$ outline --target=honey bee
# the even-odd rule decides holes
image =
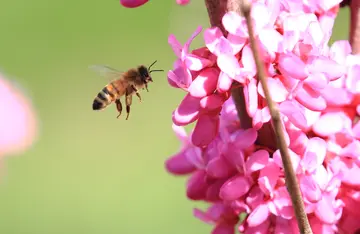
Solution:
[[[118,119],[120,117],[122,110],[122,104],[119,98],[125,95],[126,112],[127,112],[126,120],[128,120],[129,115],[130,111],[130,107],[132,103],[132,95],[136,94],[141,103],[141,97],[138,90],[145,88],[149,93],[148,87],[148,83],[153,81],[150,75],[153,72],[159,72],[165,70],[151,70],[151,68],[157,61],[156,59],[148,68],[142,64],[136,68],[132,68],[125,72],[122,72],[108,66],[100,65],[96,65],[89,67],[94,70],[95,70],[101,74],[115,79],[106,85],[97,95],[93,101],[92,106],[93,110],[103,110],[112,103],[115,102],[117,110],[119,113],[117,117]]]

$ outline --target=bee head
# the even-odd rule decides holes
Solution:
[[[141,66],[144,68],[144,72],[146,69],[146,75],[147,75],[145,79],[145,82],[148,83],[149,81],[152,82],[153,82],[153,81],[150,75],[148,75],[152,72],[156,72],[163,71],[165,70],[151,70],[151,67],[158,61],[156,60],[149,66],[148,70],[145,66]]]
[[[153,81],[149,73],[150,73],[148,69],[144,66],[140,66],[138,69],[139,72],[142,80],[145,83],[151,82]]]

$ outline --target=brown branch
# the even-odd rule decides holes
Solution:
[[[216,27],[220,28],[224,35],[227,36],[227,32],[224,28],[222,24],[222,18],[226,12],[226,11],[233,10],[240,12],[240,6],[239,1],[235,0],[205,0],[205,4],[207,9],[210,21],[212,27]],[[243,87],[237,82],[233,82],[231,90],[232,97],[234,101],[237,110],[238,116],[240,123],[242,129],[247,129],[252,127],[252,121],[246,110],[246,106]]]
[[[222,25],[222,18],[226,11],[233,11],[245,16],[249,33],[250,44],[255,61],[259,77],[270,111],[275,132],[278,148],[280,149],[286,180],[286,185],[292,201],[299,229],[302,234],[313,234],[305,211],[300,189],[292,165],[285,140],[279,110],[272,101],[266,81],[264,65],[260,57],[258,48],[252,31],[253,27],[250,18],[251,5],[245,0],[205,0],[205,2],[209,16],[211,25],[219,27],[223,31],[223,35],[227,35]],[[244,98],[243,88],[237,88],[238,84],[235,81],[232,90],[232,96],[235,103],[242,128],[248,128],[252,127],[251,120],[247,113]]]
[[[226,1],[212,0],[205,0],[205,3],[209,17],[211,26],[220,28],[222,32],[225,32],[225,30],[222,24],[222,17],[225,13],[226,7]]]
[[[235,106],[237,110],[237,114],[239,119],[241,128],[244,129],[248,129],[252,127],[252,120],[248,114],[248,113],[246,109],[246,105],[244,93],[244,88],[240,86],[241,85],[237,82],[233,82],[232,88],[231,89],[231,93]]]
[[[284,169],[285,173],[286,183],[287,189],[290,195],[294,209],[296,218],[298,222],[298,226],[301,233],[308,234],[313,234],[305,211],[300,189],[297,181],[295,173],[293,169],[288,149],[286,144],[281,121],[280,114],[279,110],[275,104],[272,100],[267,84],[266,79],[266,75],[263,62],[260,57],[259,49],[254,36],[252,23],[250,15],[251,9],[251,4],[246,0],[242,0],[243,3],[241,7],[242,12],[246,20],[249,36],[250,44],[253,54],[257,69],[258,74],[266,99],[267,100],[273,123],[278,146],[280,150]]]
[[[349,39],[352,49],[352,53],[355,54],[359,54],[360,52],[360,0],[352,0],[350,3],[350,32]]]
[[[231,91],[232,97],[236,107],[238,116],[240,123],[241,128],[243,129],[247,129],[252,127],[252,120],[248,114],[248,113],[246,109],[246,105],[244,93],[244,88],[237,82],[233,82],[233,85]],[[226,1],[219,1],[222,2],[226,2],[223,4],[225,8],[226,9],[221,12],[225,12],[220,17],[220,22],[222,21],[221,20],[226,11],[233,11],[241,13],[240,12],[240,1],[236,0],[228,0]],[[222,29],[224,35],[228,34],[227,33],[226,31]]]

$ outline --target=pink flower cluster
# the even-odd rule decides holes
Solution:
[[[120,0],[120,4],[125,7],[128,8],[135,8],[143,5],[149,1],[150,0]],[[176,0],[176,3],[180,5],[186,5],[191,1],[189,0]]]
[[[12,85],[0,74],[0,157],[7,155],[22,153],[23,151],[27,149],[33,144],[37,134],[37,123],[34,111],[32,106],[28,99],[16,88]]]
[[[279,151],[258,144],[257,139],[271,136],[260,136],[260,130],[271,118],[261,85],[256,75],[256,69],[249,43],[248,32],[244,19],[234,12],[227,12],[221,20],[228,35],[224,35],[219,28],[214,27],[204,30],[204,41],[206,46],[190,51],[190,43],[201,31],[200,26],[185,44],[181,45],[172,34],[168,40],[177,58],[174,64],[174,69],[168,72],[168,81],[171,86],[186,91],[185,97],[173,113],[173,129],[183,144],[181,150],[166,161],[166,169],[174,175],[190,175],[186,191],[188,199],[205,201],[211,204],[207,212],[195,209],[194,215],[205,222],[214,224],[213,234],[235,234],[235,226],[241,233],[299,233],[291,202],[286,188],[282,163]],[[251,14],[256,38],[267,73],[267,81],[273,100],[279,107],[293,167],[299,182],[309,220],[314,233],[353,233],[360,229],[360,176],[360,130],[360,57],[352,54],[348,41],[337,41],[329,47],[328,43],[339,6],[340,0],[296,1],[274,0],[254,1]],[[230,92],[234,81],[243,87],[247,113],[252,119],[252,128],[242,130]],[[182,127],[195,122],[195,126],[189,137]]]

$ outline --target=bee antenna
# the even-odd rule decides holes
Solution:
[[[149,67],[148,69],[150,70],[150,69],[157,61],[156,59]]]
[[[158,72],[162,71],[163,72],[165,70],[150,70],[149,73],[154,72]]]

